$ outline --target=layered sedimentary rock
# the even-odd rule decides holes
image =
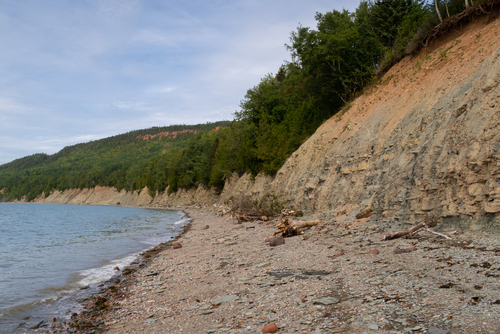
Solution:
[[[454,227],[479,228],[500,226],[500,59],[498,21],[489,24],[476,22],[463,31],[436,43],[414,57],[405,59],[390,70],[378,85],[359,97],[342,117],[335,116],[320,127],[313,136],[290,157],[274,179],[262,179],[247,187],[248,177],[233,181],[227,191],[228,195],[246,187],[249,194],[259,195],[267,191],[282,194],[294,206],[331,220],[352,219],[366,217],[394,218],[411,222],[426,219],[436,220],[442,224],[451,223]],[[264,187],[255,185],[269,183]]]

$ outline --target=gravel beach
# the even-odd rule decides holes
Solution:
[[[88,299],[84,311],[73,315],[71,323],[53,323],[51,332],[90,333],[262,333],[264,329],[270,333],[473,333],[500,333],[500,239],[495,235],[478,232],[453,234],[452,241],[424,232],[413,239],[381,240],[386,233],[411,227],[396,226],[390,221],[375,224],[365,219],[342,223],[328,222],[305,230],[305,235],[286,238],[284,245],[272,247],[265,241],[275,230],[278,221],[238,223],[227,216],[221,217],[215,208],[182,208],[193,220],[186,232],[176,240],[182,247],[163,244],[144,255],[144,260],[105,285],[102,292]]]

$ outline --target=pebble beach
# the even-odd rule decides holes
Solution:
[[[316,333],[500,333],[500,241],[497,236],[480,232],[455,234],[450,240],[424,232],[411,239],[382,240],[385,234],[401,229],[388,221],[375,223],[366,219],[340,223],[328,222],[304,230],[305,234],[285,239],[285,244],[272,247],[265,241],[276,229],[277,221],[238,222],[227,215],[222,216],[216,208],[182,208],[193,219],[186,231],[174,241],[144,253],[142,259],[126,269],[120,268],[120,275],[103,285],[101,292],[83,301],[85,307],[81,312],[73,314],[70,321],[61,322],[54,318],[49,332],[62,333]]]

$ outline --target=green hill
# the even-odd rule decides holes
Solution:
[[[179,125],[138,130],[103,139],[66,147],[54,155],[36,154],[22,158],[0,166],[0,189],[5,188],[4,193],[0,195],[6,199],[19,199],[24,195],[29,201],[45,192],[46,196],[54,189],[63,190],[71,188],[91,188],[97,185],[114,187],[118,189],[135,190],[148,186],[152,191],[159,190],[164,191],[166,184],[166,172],[158,173],[157,169],[176,168],[177,160],[173,158],[181,151],[185,150],[196,142],[216,136],[216,130],[229,126],[230,122],[226,121],[203,124],[191,126]]]

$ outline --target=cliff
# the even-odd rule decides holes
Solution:
[[[353,220],[357,217],[409,222],[425,219],[437,220],[443,229],[449,226],[467,229],[495,228],[500,225],[500,50],[498,31],[499,20],[484,17],[462,29],[437,40],[414,56],[405,58],[385,74],[378,85],[372,87],[354,101],[343,115],[335,116],[323,124],[286,162],[274,178],[259,176],[254,180],[248,175],[229,179],[221,196],[216,196],[207,190],[183,191],[171,195],[159,194],[153,199],[144,190],[139,193],[129,194],[112,189],[72,190],[61,193],[56,192],[38,203],[113,204],[166,206],[222,203],[231,196],[248,195],[259,197],[266,193],[281,194],[291,205],[319,218],[332,221]]]

